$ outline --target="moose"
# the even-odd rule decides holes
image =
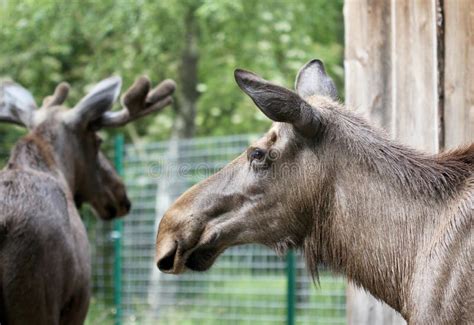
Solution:
[[[87,234],[83,223],[77,209],[82,203],[89,202],[99,217],[108,220],[125,215],[131,207],[124,185],[112,166],[100,149],[101,140],[97,132],[102,128],[122,126],[143,116],[156,112],[171,103],[175,84],[170,80],[165,80],[152,90],[147,77],[140,77],[123,97],[121,110],[115,111],[111,110],[120,92],[122,78],[112,77],[100,82],[70,110],[63,106],[69,91],[68,84],[62,83],[58,85],[53,95],[44,100],[39,110],[32,96],[26,89],[13,82],[3,83],[0,88],[0,121],[17,124],[28,128],[28,134],[17,142],[5,167],[0,173],[0,324],[83,324],[87,313],[90,296],[90,274],[91,270]]]
[[[312,60],[301,68],[297,76],[294,91],[275,85],[251,72],[239,69],[235,71],[236,82],[262,112],[274,122],[269,131],[242,154],[217,173],[186,191],[165,213],[159,225],[156,244],[156,264],[162,272],[176,274],[189,270],[204,271],[210,268],[221,253],[230,246],[253,243],[269,246],[281,254],[290,248],[301,249],[312,277],[318,280],[318,265],[323,264],[335,271],[346,275],[349,280],[364,288],[399,312],[411,324],[474,324],[473,253],[474,177],[474,144],[436,155],[430,155],[411,149],[392,140],[381,131],[373,127],[355,112],[345,109],[338,102],[336,89],[321,60]]]

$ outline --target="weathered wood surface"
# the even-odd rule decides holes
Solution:
[[[351,284],[347,287],[347,306],[348,324],[355,325],[401,325],[406,323],[399,313],[396,312],[388,306],[381,302],[365,291],[358,288]]]
[[[392,8],[389,4],[382,1],[366,0],[346,1],[344,8],[345,24],[345,37],[346,41],[345,52],[345,92],[346,103],[352,108],[356,108],[378,125],[388,131],[392,130],[393,111],[392,98],[392,84],[391,13]]]
[[[417,148],[435,152],[439,150],[440,136],[438,106],[438,92],[436,14],[436,0],[419,1],[415,0],[386,1],[364,0],[348,0],[345,4],[345,33],[346,43],[345,58],[346,102],[352,107],[360,110],[375,123],[404,143],[408,143]]]
[[[345,21],[345,91],[346,103],[348,107],[357,109],[378,126],[384,129],[393,136],[396,134],[395,126],[396,108],[393,96],[394,90],[394,61],[397,53],[393,51],[392,45],[393,35],[392,27],[394,22],[392,12],[393,8],[389,2],[369,0],[345,1],[344,11]],[[391,325],[406,324],[400,315],[388,306],[377,300],[373,296],[350,284],[347,290],[348,324],[384,324]]]
[[[439,150],[439,136],[440,130],[438,108],[438,79],[436,0],[404,0],[402,1],[395,1],[391,4],[393,9],[392,18],[394,22],[392,26],[392,46],[394,59],[392,64],[394,85],[392,94],[394,110],[394,134],[397,139],[416,148],[435,153]]]
[[[471,143],[474,139],[474,1],[470,0],[457,0],[455,1],[444,1],[444,8],[445,30],[445,53],[444,86],[445,97],[444,106],[444,120],[445,142],[446,148],[452,148],[464,143]]]
[[[436,152],[444,147],[454,147],[462,143],[471,143],[474,138],[474,0],[396,0],[387,1],[365,0],[346,0],[344,9],[345,23],[345,42],[346,102],[349,107],[359,109],[371,120],[401,142],[425,151]],[[350,286],[348,290],[348,321],[352,324],[403,324],[401,317],[363,291]]]

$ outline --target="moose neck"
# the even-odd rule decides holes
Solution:
[[[314,230],[307,238],[303,246],[308,264],[315,272],[318,261],[322,261],[335,270],[345,274],[350,280],[363,287],[403,314],[407,306],[407,299],[412,275],[416,266],[416,256],[425,243],[430,240],[437,226],[441,221],[441,216],[455,197],[457,191],[469,175],[469,170],[454,155],[443,157],[432,157],[415,152],[386,139],[365,125],[359,126],[349,124],[340,129],[337,136],[332,136],[334,143],[328,144],[318,156],[336,157],[327,161],[328,169],[333,167],[330,183],[330,193],[322,204],[325,208],[319,208],[314,217]]]
[[[68,155],[56,153],[55,149],[50,142],[45,140],[42,136],[33,130],[27,135],[18,141],[12,151],[10,158],[6,167],[8,169],[13,169],[30,170],[43,173],[48,174],[56,179],[72,194],[74,190],[75,179],[74,174],[74,162],[66,160]],[[59,160],[58,156],[62,157]]]

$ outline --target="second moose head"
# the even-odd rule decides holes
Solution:
[[[111,77],[100,82],[70,110],[62,105],[68,94],[69,86],[63,82],[57,87],[54,95],[45,99],[41,108],[38,109],[34,99],[28,91],[15,83],[6,83],[0,89],[2,101],[0,105],[0,120],[23,126],[29,129],[29,134],[21,140],[26,144],[32,141],[40,148],[42,157],[37,157],[37,160],[56,166],[58,175],[63,178],[69,188],[78,207],[84,202],[90,203],[99,216],[105,220],[125,215],[129,210],[131,205],[125,190],[125,186],[111,164],[100,149],[101,140],[97,133],[98,129],[122,126],[131,121],[159,110],[171,103],[171,96],[175,88],[174,82],[166,79],[151,91],[150,81],[145,77],[139,78],[123,97],[121,111],[111,111],[113,105],[119,96],[122,82],[120,77]],[[18,164],[16,157],[12,157],[9,164]],[[28,146],[23,146],[24,150],[28,150]]]

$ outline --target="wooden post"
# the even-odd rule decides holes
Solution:
[[[392,131],[393,114],[392,109],[392,52],[391,43],[392,9],[389,2],[368,0],[347,0],[344,6],[345,30],[345,98],[348,107],[356,108],[379,127],[384,127],[388,131]]]
[[[459,0],[455,1],[444,1],[445,37],[444,98],[444,119],[445,127],[444,140],[446,148],[452,148],[464,143],[470,143],[474,141],[474,1],[470,0]]]
[[[395,119],[395,108],[393,98],[394,79],[393,72],[394,53],[392,47],[392,27],[393,23],[392,18],[392,7],[389,1],[353,0],[345,1],[344,11],[345,23],[345,91],[346,105],[351,108],[356,108],[378,126],[395,135],[394,123]],[[347,291],[347,314],[349,324],[387,324],[405,324],[400,316],[388,306],[382,303],[369,294],[353,285],[349,285]]]
[[[393,128],[395,138],[406,144],[416,148],[435,153],[439,150],[439,135],[441,127],[438,112],[438,80],[437,25],[437,8],[435,0],[404,0],[402,1],[392,1],[392,36],[392,77],[393,83],[392,94]]]
[[[462,143],[471,143],[474,139],[474,0],[448,0],[346,0],[344,8],[345,28],[345,96],[347,107],[356,108],[377,125],[383,128],[395,138],[408,145],[434,153],[445,147],[454,147]],[[348,292],[348,323],[353,324],[403,324],[401,317],[366,293],[350,285]]]

